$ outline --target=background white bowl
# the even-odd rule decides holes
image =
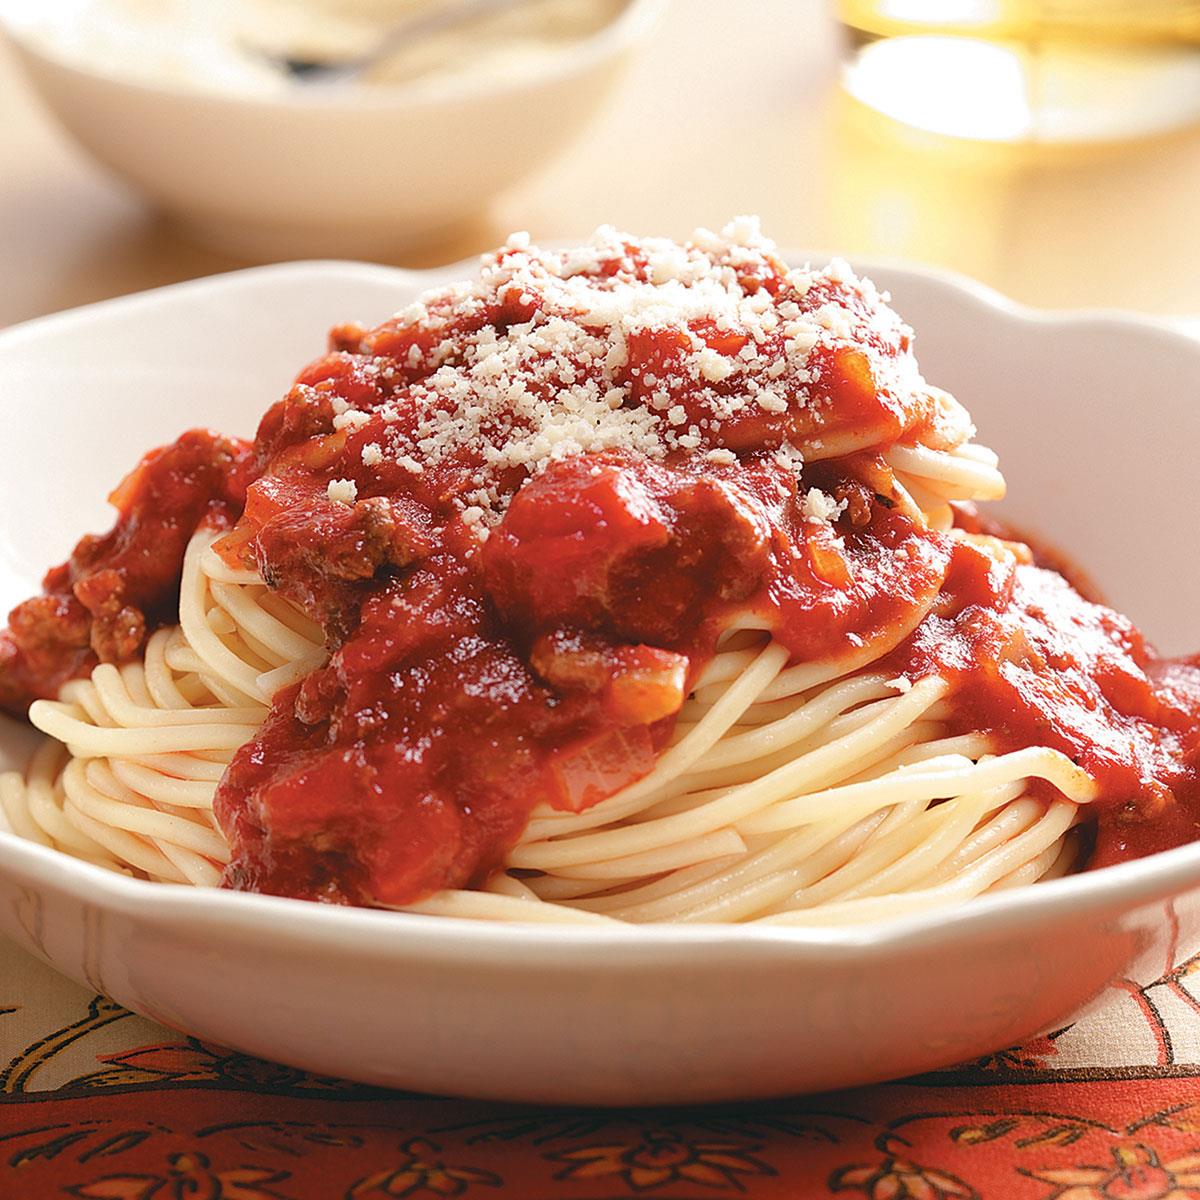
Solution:
[[[533,171],[579,134],[618,80],[626,62],[665,8],[666,0],[631,0],[615,21],[516,79],[454,78],[441,87],[429,84],[332,89],[295,88],[288,96],[257,96],[138,82],[62,57],[15,19],[2,24],[34,88],[73,138],[95,157],[193,230],[198,237],[222,250],[254,260],[311,255],[382,257],[415,245],[482,212],[499,193]]]
[[[761,1097],[844,1086],[945,1066],[1018,1042],[1067,1019],[1161,937],[1164,901],[1200,890],[1200,845],[979,900],[960,910],[845,931],[665,926],[610,930],[491,926],[124,880],[0,832],[0,929],[65,973],[155,1020],[215,1042],[318,1072],[411,1089],[522,1101],[623,1104]],[[1166,649],[1194,648],[1200,565],[1193,528],[1171,516],[1192,504],[1194,447],[1200,443],[1200,343],[1128,317],[1032,315],[975,286],[923,271],[866,265],[918,330],[918,351],[930,379],[955,391],[977,418],[981,440],[999,449],[1013,492],[1008,512],[1067,547]],[[47,318],[0,334],[0,442],[7,454],[0,486],[0,605],[18,601],[83,530],[107,524],[101,497],[144,449],[197,422],[245,434],[302,363],[321,351],[325,327],[343,319],[379,320],[424,288],[470,268],[414,273],[350,264],[302,263],[218,277]],[[0,727],[0,758],[16,763],[26,738],[14,722]],[[1200,938],[1195,904],[1178,907],[1184,941]]]

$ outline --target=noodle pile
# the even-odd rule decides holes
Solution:
[[[581,813],[537,809],[502,870],[481,890],[441,891],[406,911],[473,918],[557,922],[764,922],[799,925],[848,923],[956,904],[989,890],[1011,887],[1068,871],[1077,853],[1069,832],[1097,785],[1062,753],[1041,746],[998,755],[982,732],[951,736],[947,728],[956,703],[951,683],[941,677],[891,678],[876,665],[940,602],[934,593],[889,643],[851,657],[789,665],[787,652],[749,617],[731,626],[683,709],[672,740],[648,775]],[[192,538],[183,570],[179,625],[153,634],[141,662],[96,667],[90,678],[67,683],[57,701],[36,701],[29,719],[49,737],[25,773],[0,775],[0,821],[22,836],[99,865],[152,880],[217,886],[230,852],[212,814],[213,797],[225,767],[265,718],[271,696],[325,660],[321,631],[252,572],[230,569],[211,548],[219,534],[203,529]],[[1004,491],[992,452],[967,442],[953,451],[894,446],[886,454],[902,502],[917,522],[944,531],[952,525],[951,500],[990,500]]]

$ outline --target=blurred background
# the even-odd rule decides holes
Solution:
[[[497,5],[471,23],[427,27],[430,13],[456,0],[206,0],[0,0],[9,39],[0,52],[0,324],[139,289],[282,257],[350,256],[421,267],[472,255],[525,228],[537,239],[579,239],[600,223],[673,237],[751,211],[784,249],[920,261],[973,276],[1027,304],[1200,315],[1200,1],[1159,0],[559,0]],[[322,81],[303,74],[313,64],[344,68],[372,50],[399,23],[422,20],[358,75]]]

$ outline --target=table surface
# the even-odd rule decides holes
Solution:
[[[838,36],[826,5],[816,0],[755,0],[753,21],[734,20],[727,2],[678,0],[619,93],[585,138],[547,170],[496,203],[491,212],[407,265],[430,265],[479,252],[519,227],[543,238],[575,238],[606,221],[636,232],[684,236],[698,224],[713,226],[738,213],[757,212],[781,246],[924,261],[972,275],[1024,302],[1049,307],[1101,306],[1165,313],[1200,313],[1200,130],[1129,145],[1055,152],[951,143],[911,134],[867,115],[837,89]],[[0,325],[98,299],[244,265],[188,243],[139,199],[85,158],[39,107],[10,58],[0,54]]]

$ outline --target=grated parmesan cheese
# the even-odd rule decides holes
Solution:
[[[524,232],[512,235],[501,252],[484,257],[478,279],[435,290],[404,309],[388,326],[397,336],[420,335],[395,359],[418,375],[380,407],[362,412],[335,398],[335,427],[352,434],[376,420],[360,458],[365,468],[392,462],[416,474],[467,453],[479,469],[450,499],[471,526],[495,524],[512,494],[513,473],[534,476],[556,460],[616,449],[659,461],[679,451],[699,451],[715,464],[733,464],[738,458],[724,443],[724,426],[745,419],[769,422],[763,449],[798,474],[805,452],[819,448],[821,403],[811,392],[819,372],[813,353],[840,340],[888,349],[871,357],[871,367],[893,394],[902,397],[923,384],[906,344],[910,332],[879,300],[878,292],[839,259],[822,270],[783,268],[755,218],[739,217],[718,233],[699,229],[688,243],[632,238],[604,225],[585,246],[559,252],[541,252]],[[834,520],[842,508],[813,488],[804,501],[806,515]],[[787,443],[787,415],[808,410],[800,426],[813,430],[800,449]],[[332,480],[329,498],[352,505],[357,493],[352,480]],[[661,336],[671,352],[645,357],[646,335]],[[495,323],[488,314],[516,307],[514,318]],[[820,284],[820,301],[805,299]],[[770,291],[758,281],[773,278]]]
[[[826,523],[831,523],[837,520],[845,510],[848,502],[844,500],[837,501],[818,488],[810,488],[805,495],[802,507],[804,514],[808,519]]]
[[[736,364],[728,358],[706,347],[697,355],[697,364],[703,378],[710,382],[720,382],[733,373],[737,368]]]
[[[330,501],[352,507],[357,498],[357,484],[352,479],[331,479],[327,486],[327,496]]]
[[[357,409],[349,409],[336,415],[333,420],[333,425],[336,430],[348,430],[352,432],[364,427],[370,420],[370,415]]]

